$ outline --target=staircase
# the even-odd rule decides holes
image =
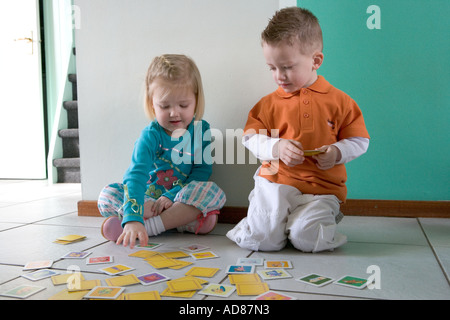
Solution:
[[[67,113],[68,121],[68,128],[60,130],[58,134],[62,140],[63,146],[63,158],[54,160],[53,164],[57,169],[57,183],[81,183],[80,170],[79,132],[78,121],[77,85],[77,79],[76,74],[69,74],[68,78],[72,85],[72,95],[73,101],[66,101],[62,104]]]

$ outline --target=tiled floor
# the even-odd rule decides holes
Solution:
[[[287,270],[293,278],[267,281],[270,289],[292,296],[300,300],[321,299],[450,299],[450,219],[407,218],[345,217],[338,230],[348,236],[348,243],[333,252],[310,254],[301,253],[289,246],[280,252],[265,253],[248,251],[238,247],[224,236],[233,225],[218,225],[212,234],[205,236],[169,232],[153,239],[163,244],[158,251],[173,251],[184,245],[194,243],[208,245],[220,258],[194,262],[194,266],[218,267],[222,269],[212,278],[208,279],[211,283],[230,284],[224,268],[228,265],[234,264],[239,257],[261,257],[267,259],[289,259],[295,268]],[[0,293],[23,284],[42,286],[47,288],[27,299],[48,299],[65,288],[54,286],[49,278],[35,282],[20,277],[27,272],[22,270],[25,262],[51,259],[55,261],[51,268],[65,274],[68,269],[78,266],[87,280],[101,279],[104,286],[104,279],[111,277],[98,271],[98,266],[86,265],[84,260],[67,260],[59,258],[69,251],[91,251],[91,256],[112,255],[116,262],[137,268],[132,272],[138,275],[155,270],[144,261],[128,256],[133,250],[105,241],[100,234],[100,227],[103,219],[95,217],[81,217],[77,215],[77,203],[81,198],[81,186],[77,184],[61,184],[48,186],[46,181],[0,181]],[[367,269],[374,265],[379,272],[379,288],[359,290],[332,284],[317,288],[293,280],[310,273],[317,273],[336,278],[346,275],[350,275],[367,278],[376,273]],[[56,237],[77,233],[86,236],[86,240],[65,246],[53,243]],[[149,286],[135,285],[126,287],[126,292],[135,292],[155,290],[161,292],[168,286],[163,282]],[[159,271],[173,279],[182,277],[189,267],[179,270],[164,269]],[[212,299],[225,299],[195,294],[191,300]],[[252,296],[238,296],[235,291],[228,299],[252,299]],[[180,299],[163,297],[162,299]]]

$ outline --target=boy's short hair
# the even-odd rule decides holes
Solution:
[[[201,76],[198,68],[193,60],[189,57],[179,54],[165,54],[154,58],[149,67],[146,76],[145,87],[144,110],[150,119],[155,119],[155,113],[153,107],[153,92],[156,85],[164,85],[166,95],[170,93],[172,89],[181,88],[193,91],[196,97],[195,120],[201,120],[203,116],[205,107],[205,100]]]
[[[323,42],[322,31],[317,17],[307,9],[295,7],[289,7],[277,11],[268,24],[266,28],[262,33],[261,37],[263,42],[272,45],[276,45],[285,40],[290,45],[294,45],[297,40],[302,54],[308,54],[318,50],[323,51]]]

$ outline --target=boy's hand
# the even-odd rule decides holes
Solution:
[[[319,148],[317,150],[324,151],[324,153],[312,157],[317,161],[317,167],[322,170],[327,170],[333,168],[337,162],[341,159],[341,154],[340,150],[336,147],[332,145],[326,145]]]
[[[305,159],[303,155],[303,147],[300,142],[293,140],[281,139],[273,146],[273,152],[274,156],[284,162],[287,166],[292,167],[303,163]]]
[[[133,221],[125,224],[124,229],[122,233],[119,237],[116,243],[118,245],[123,242],[123,246],[127,246],[130,245],[130,249],[133,249],[136,243],[136,239],[138,238],[141,244],[147,244],[148,240],[148,235],[143,224],[137,221]]]

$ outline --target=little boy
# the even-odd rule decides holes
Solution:
[[[347,178],[344,164],[364,154],[367,150],[370,138],[360,109],[348,95],[333,86],[316,73],[324,60],[322,33],[318,20],[310,11],[295,7],[280,10],[275,14],[262,34],[262,46],[265,59],[279,88],[274,92],[261,99],[249,113],[242,143],[263,163],[254,176],[255,186],[249,197],[250,202],[247,216],[233,229],[226,236],[245,249],[260,251],[277,251],[283,249],[289,239],[294,247],[305,252],[317,252],[337,248],[346,242],[346,236],[336,232],[336,225],[342,217],[339,204],[346,200],[347,190],[345,184]],[[306,150],[316,150],[316,154]]]

